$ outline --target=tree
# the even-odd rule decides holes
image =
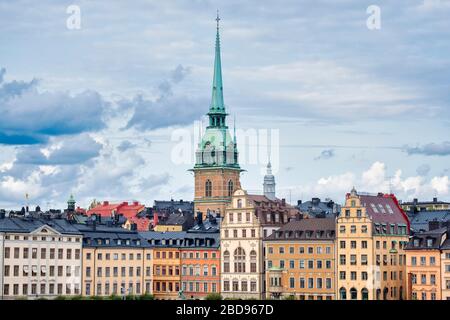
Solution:
[[[223,300],[222,296],[218,293],[209,293],[205,298],[205,300]]]

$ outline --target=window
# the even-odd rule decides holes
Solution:
[[[346,230],[345,226],[340,226],[340,233],[345,233],[346,231]]]
[[[339,294],[341,300],[346,300],[347,298],[346,289],[342,287],[341,289],[340,287]]]
[[[345,265],[346,263],[346,255],[340,255],[340,265]]]
[[[363,233],[367,233],[368,231],[367,225],[362,225],[361,228],[361,232]]]
[[[225,280],[223,284],[223,289],[225,292],[230,291],[230,282],[227,280]]]
[[[305,278],[300,278],[299,280],[299,284],[300,288],[305,288]]]
[[[357,300],[357,290],[355,288],[351,288],[353,289],[350,289],[350,294],[351,300]]]
[[[436,260],[435,257],[430,257],[430,265],[434,266],[436,264]]]
[[[346,242],[344,241],[340,241],[340,247],[341,249],[345,249],[346,247]]]
[[[351,241],[351,249],[356,249],[357,245],[356,241]]]
[[[332,289],[332,279],[330,278],[326,278],[326,289]]]
[[[356,227],[357,226],[353,225],[351,227],[351,233],[356,233]]]
[[[346,278],[346,272],[344,271],[340,271],[339,276],[340,280],[345,280]]]
[[[209,180],[208,179],[205,183],[205,196],[207,197],[211,197],[212,195],[212,182]]]
[[[224,261],[224,272],[230,272],[230,255],[229,251],[225,251],[223,255]]]
[[[234,181],[230,180],[228,182],[228,196],[231,197],[233,193],[234,187],[233,182]]]
[[[252,272],[256,273],[257,271],[257,256],[256,251],[252,250],[250,253],[250,272]]]
[[[411,256],[411,264],[412,266],[416,266],[417,264],[417,257],[413,256],[412,258]]]
[[[355,265],[357,264],[357,260],[356,255],[350,255],[350,263],[351,265]]]

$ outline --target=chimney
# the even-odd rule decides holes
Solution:
[[[299,207],[302,203],[302,200],[297,200],[297,204]]]
[[[4,219],[6,214],[5,210],[0,210],[0,219]]]
[[[109,205],[109,201],[104,201],[103,204],[104,206],[108,206]]]
[[[134,201],[133,204],[134,206],[138,206],[139,204],[139,202],[138,201]]]
[[[285,198],[282,198],[282,206],[285,206],[286,205],[286,201]]]
[[[437,197],[434,197],[433,200],[434,203],[437,203]]]
[[[96,217],[93,218],[95,218],[92,223],[93,232],[94,231],[96,231],[96,227],[97,221]]]
[[[416,198],[414,198],[413,201],[414,204],[417,204],[418,203],[418,199]]]
[[[159,213],[155,212],[153,214],[153,225],[154,227],[158,225],[158,214]]]
[[[198,211],[197,212],[197,223],[198,225],[202,225],[203,223],[202,216],[202,212]]]

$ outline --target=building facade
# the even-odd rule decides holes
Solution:
[[[109,296],[113,295],[120,296],[152,294],[152,284],[153,254],[152,250],[145,240],[135,231],[131,231],[123,228],[98,226],[87,226],[78,226],[83,235],[83,246],[82,261],[83,265],[82,278],[82,294],[85,296]]]
[[[298,211],[281,200],[271,200],[261,195],[250,195],[241,188],[234,192],[231,204],[227,208],[221,224],[221,257],[222,261],[221,278],[222,295],[227,298],[253,298],[260,299],[265,297],[265,290],[263,238],[268,236],[297,215]]]
[[[20,297],[31,299],[40,298],[53,298],[61,295],[72,296],[81,294],[81,266],[82,234],[64,219],[56,219],[48,220],[28,218],[6,218],[2,215],[0,219],[0,286],[2,299],[16,299]]]
[[[433,230],[414,235],[408,244],[405,250],[406,254],[406,271],[408,284],[407,289],[407,298],[410,300],[440,300],[442,296],[441,263],[441,246],[446,239],[447,231],[446,227]]]
[[[405,268],[406,260],[404,249],[409,239],[409,222],[406,215],[399,206],[395,196],[382,194],[374,195],[359,195],[354,188],[347,194],[345,204],[341,209],[341,213],[337,218],[336,240],[337,248],[337,298],[341,300],[397,300],[406,298],[406,272]]]
[[[267,299],[277,299],[291,297],[302,300],[335,300],[336,287],[335,274],[336,270],[335,253],[335,227],[336,223],[334,218],[312,218],[289,222],[264,240],[266,272]]]

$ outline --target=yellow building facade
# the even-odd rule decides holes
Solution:
[[[131,232],[125,229],[117,228],[116,233],[111,230],[107,232],[83,232],[82,273],[82,294],[85,296],[105,296],[116,295],[120,296],[133,295],[152,294],[152,285],[153,253],[151,248],[147,246],[146,241],[139,236],[136,232]]]
[[[335,256],[335,218],[313,218],[289,222],[264,240],[266,271],[266,290],[268,299],[282,299],[288,297],[303,300],[334,300],[336,289],[335,273],[336,269]]]
[[[336,235],[337,267],[337,289],[336,294],[339,300],[393,300],[406,299],[406,272],[405,268],[406,258],[404,250],[409,238],[409,222],[406,215],[399,206],[395,196],[382,194],[374,195],[359,195],[354,188],[346,197],[345,205],[341,208],[341,213],[337,219]]]

